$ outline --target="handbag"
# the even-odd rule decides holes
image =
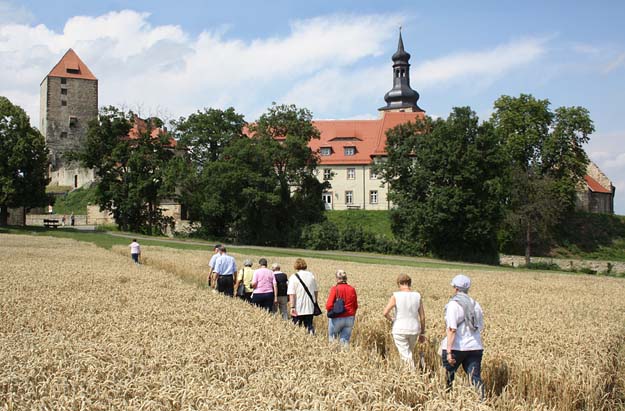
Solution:
[[[242,270],[242,277],[237,288],[236,292],[236,296],[239,297],[244,298],[245,296],[245,286],[244,279],[245,281],[244,275],[245,273],[243,268]]]
[[[336,293],[335,295],[335,299],[331,310],[327,312],[327,317],[330,318],[334,318],[341,314],[345,311],[344,299],[338,296],[338,284],[335,291]]]
[[[305,283],[301,280],[300,276],[296,273],[295,274],[295,275],[298,279],[303,287],[305,291],[313,303],[314,304],[314,308],[313,315],[316,316],[323,314],[318,304],[313,298],[308,288]]]

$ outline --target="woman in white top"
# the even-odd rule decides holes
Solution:
[[[397,280],[399,291],[394,292],[389,301],[385,309],[383,314],[387,319],[393,323],[392,328],[392,333],[395,344],[397,346],[401,359],[412,369],[415,367],[413,357],[413,350],[418,338],[419,343],[425,342],[425,315],[420,293],[411,290],[411,278],[405,274],[400,274]],[[391,310],[395,307],[395,319],[391,315]]]

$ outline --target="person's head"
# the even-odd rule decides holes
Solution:
[[[245,260],[244,261],[244,266],[247,267],[252,267],[253,263],[251,259],[247,259]]]
[[[273,263],[271,267],[272,271],[279,272],[281,268],[279,264],[277,263]]]
[[[263,258],[260,258],[259,261],[259,265],[263,267],[267,267],[268,264],[267,259]]]
[[[226,247],[222,245],[219,250],[220,252],[220,253],[224,254],[228,252],[227,251]]]
[[[132,242],[137,242],[137,240],[136,239],[132,239]]]
[[[297,258],[294,264],[294,269],[300,271],[298,270],[303,270],[307,269],[307,265],[304,259],[300,258]]]
[[[220,252],[222,245],[220,244],[216,244],[214,247],[214,251],[215,253]]]
[[[451,284],[458,292],[468,293],[469,290],[471,286],[471,281],[469,277],[463,274],[458,274],[452,279]]]
[[[400,274],[397,279],[397,285],[401,287],[402,286],[404,286],[411,287],[411,283],[412,281],[410,276],[406,274]]]
[[[347,283],[347,274],[344,270],[339,269],[338,271],[337,269],[335,276],[337,284],[338,283]]]

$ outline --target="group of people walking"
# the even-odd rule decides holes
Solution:
[[[241,298],[268,311],[278,314],[286,320],[290,317],[295,324],[305,327],[309,332],[314,334],[314,316],[321,312],[318,306],[318,284],[312,272],[308,271],[306,262],[301,258],[296,259],[294,266],[296,273],[288,277],[276,262],[269,269],[267,259],[261,258],[258,262],[260,267],[254,271],[252,259],[245,260],[243,269],[237,270],[234,258],[228,255],[225,246],[216,245],[210,263],[209,286],[224,294]],[[481,374],[483,314],[481,306],[468,295],[472,280],[461,273],[452,279],[453,295],[445,307],[446,336],[441,343],[439,353],[447,375],[447,385],[451,387],[457,370],[461,365],[475,386],[483,393]],[[392,323],[391,332],[401,359],[411,369],[415,368],[413,351],[417,343],[426,343],[426,325],[425,312],[421,294],[412,290],[412,278],[402,273],[397,279],[398,289],[391,296],[382,314]],[[347,281],[347,272],[339,269],[335,274],[336,284],[330,289],[325,307],[328,313],[328,334],[330,342],[337,340],[344,346],[348,346],[353,330],[358,303],[356,290]]]

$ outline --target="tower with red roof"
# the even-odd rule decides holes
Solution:
[[[69,162],[64,158],[64,154],[69,151],[79,149],[85,140],[89,121],[97,117],[98,111],[98,80],[86,65],[78,56],[73,49],[69,49],[40,84],[40,130],[44,136],[50,152],[50,171],[51,185],[79,187],[94,180],[93,170],[80,168],[78,164]]]

